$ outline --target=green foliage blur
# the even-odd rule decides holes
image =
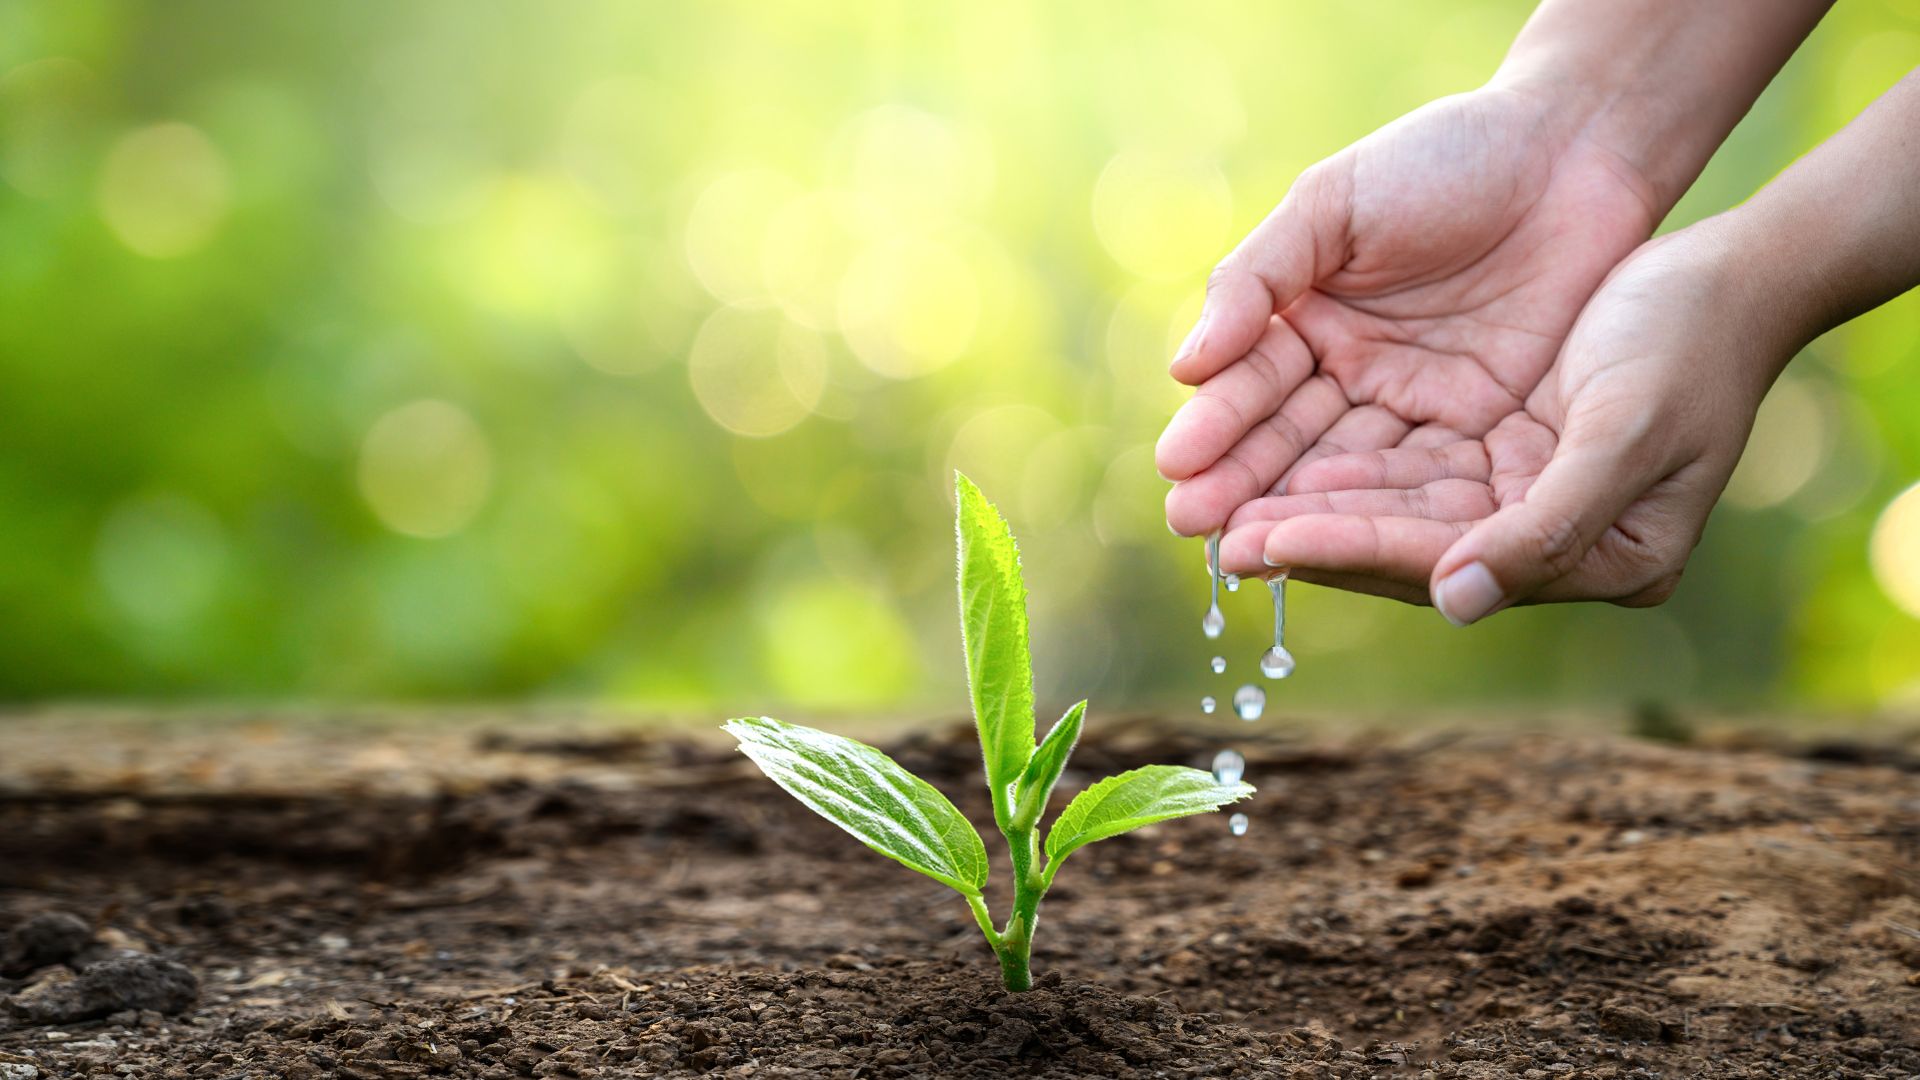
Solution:
[[[52,0],[0,3],[0,698],[403,700],[534,696],[695,713],[964,708],[952,585],[951,469],[964,468],[1006,512],[1025,549],[1043,713],[1071,700],[1185,706],[1207,689],[1202,548],[1167,534],[1149,448],[1182,395],[1163,367],[1196,310],[1205,273],[1309,164],[1411,108],[1485,80],[1530,8],[1525,2],[1125,4],[637,3],[119,3]],[[1789,372],[1676,600],[1652,612],[1592,606],[1515,611],[1461,633],[1427,610],[1295,585],[1291,620],[1300,673],[1275,691],[1273,709],[1646,700],[1871,704],[1920,699],[1920,510],[1870,544],[1880,512],[1920,474],[1920,298],[1910,295],[1817,344]],[[1835,11],[1732,138],[1670,225],[1729,207],[1844,122],[1920,57],[1920,0],[1858,0]],[[1262,588],[1229,597],[1228,676],[1251,673],[1269,623]]]

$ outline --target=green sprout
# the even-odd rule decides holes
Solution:
[[[723,726],[764,773],[803,803],[876,851],[961,892],[999,961],[1005,986],[1017,992],[1030,988],[1030,954],[1040,902],[1067,856],[1085,845],[1165,820],[1213,811],[1253,793],[1247,783],[1220,784],[1204,770],[1154,764],[1102,779],[1073,798],[1040,840],[1039,823],[1081,731],[1087,701],[1074,704],[1037,743],[1025,592],[1015,540],[1002,517],[971,480],[956,472],[959,606],[970,693],[996,825],[1009,844],[1014,882],[1012,913],[1002,928],[995,929],[982,891],[988,879],[987,853],[980,835],[947,797],[870,745],[814,729],[764,717],[735,719]]]

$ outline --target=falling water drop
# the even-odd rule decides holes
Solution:
[[[1228,592],[1237,592],[1240,585],[1240,578],[1238,574],[1228,573],[1223,576],[1223,584]]]
[[[1243,813],[1234,813],[1229,819],[1229,827],[1233,836],[1243,836],[1246,832],[1249,824],[1247,816]]]
[[[1210,662],[1211,669],[1216,675],[1224,672],[1226,665],[1225,659],[1221,656],[1214,656]]]
[[[1201,706],[1203,713],[1212,714],[1216,708],[1216,702],[1215,698],[1210,696],[1204,696],[1201,700]]]
[[[1285,617],[1285,595],[1287,572],[1283,569],[1267,581],[1274,603],[1274,646],[1262,655],[1259,664],[1262,674],[1271,679],[1284,679],[1295,671],[1295,660],[1284,645]]]
[[[1213,760],[1212,771],[1216,783],[1225,786],[1237,784],[1242,779],[1245,769],[1245,761],[1241,754],[1231,749],[1219,751]]]
[[[1276,646],[1262,655],[1259,665],[1263,675],[1271,679],[1283,679],[1292,674],[1295,669],[1295,661],[1289,652],[1282,647]]]
[[[1217,531],[1206,539],[1206,554],[1210,585],[1210,605],[1203,619],[1203,632],[1208,639],[1218,639],[1224,631],[1225,621],[1219,606],[1220,577],[1218,567],[1218,558],[1220,535]]]
[[[1233,699],[1234,710],[1243,721],[1251,722],[1259,719],[1263,713],[1266,696],[1264,691],[1258,686],[1248,684],[1240,687],[1235,693]]]

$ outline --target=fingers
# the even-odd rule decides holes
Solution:
[[[1411,593],[1422,592],[1438,560],[1473,527],[1471,523],[1396,516],[1376,517],[1342,514],[1312,514],[1279,521],[1266,536],[1262,557],[1268,566],[1301,567],[1324,573],[1361,576],[1405,587]]]
[[[1490,462],[1483,442],[1462,440],[1437,448],[1398,448],[1357,452],[1324,457],[1300,466],[1287,481],[1286,491],[1290,494],[1333,491],[1346,489],[1415,488],[1442,480],[1456,479],[1486,483],[1490,478]]]
[[[1170,366],[1171,375],[1180,382],[1197,386],[1247,354],[1264,332],[1269,318],[1282,311],[1338,263],[1337,252],[1345,243],[1344,199],[1329,197],[1332,184],[1323,168],[1305,172],[1275,209],[1210,275],[1202,313]]]
[[[1169,527],[1180,536],[1200,535],[1221,527],[1237,507],[1267,492],[1282,473],[1350,408],[1345,396],[1328,376],[1318,375],[1306,379],[1274,414],[1254,424],[1244,437],[1221,457],[1200,472],[1177,483],[1167,497],[1166,508]]]
[[[1575,570],[1595,544],[1630,505],[1658,481],[1664,469],[1655,456],[1635,448],[1645,441],[1644,421],[1610,425],[1571,417],[1551,460],[1519,498],[1473,528],[1435,562],[1431,588],[1435,605],[1453,624],[1464,626],[1523,599]]]
[[[1303,569],[1291,571],[1289,575],[1291,580],[1333,588],[1348,592],[1382,597],[1420,606],[1427,606],[1428,598],[1424,584],[1414,585],[1361,575],[1329,573]]]
[[[1244,437],[1254,424],[1271,417],[1313,372],[1314,361],[1306,345],[1286,321],[1271,316],[1266,332],[1244,358],[1208,380],[1175,414],[1160,437],[1155,452],[1156,467],[1166,480],[1184,480],[1215,462]]]

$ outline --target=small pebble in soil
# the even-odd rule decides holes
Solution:
[[[1244,721],[1252,722],[1259,719],[1263,713],[1266,700],[1265,692],[1258,686],[1248,684],[1240,687],[1234,694],[1233,704],[1236,714]]]
[[[1237,784],[1244,775],[1245,761],[1241,754],[1231,749],[1219,751],[1213,760],[1212,771],[1216,783],[1223,785]]]
[[[1212,714],[1216,708],[1216,699],[1209,694],[1201,699],[1201,706],[1203,713]]]
[[[1229,828],[1232,835],[1237,836],[1243,836],[1248,828],[1249,821],[1245,813],[1235,813],[1229,819]]]

